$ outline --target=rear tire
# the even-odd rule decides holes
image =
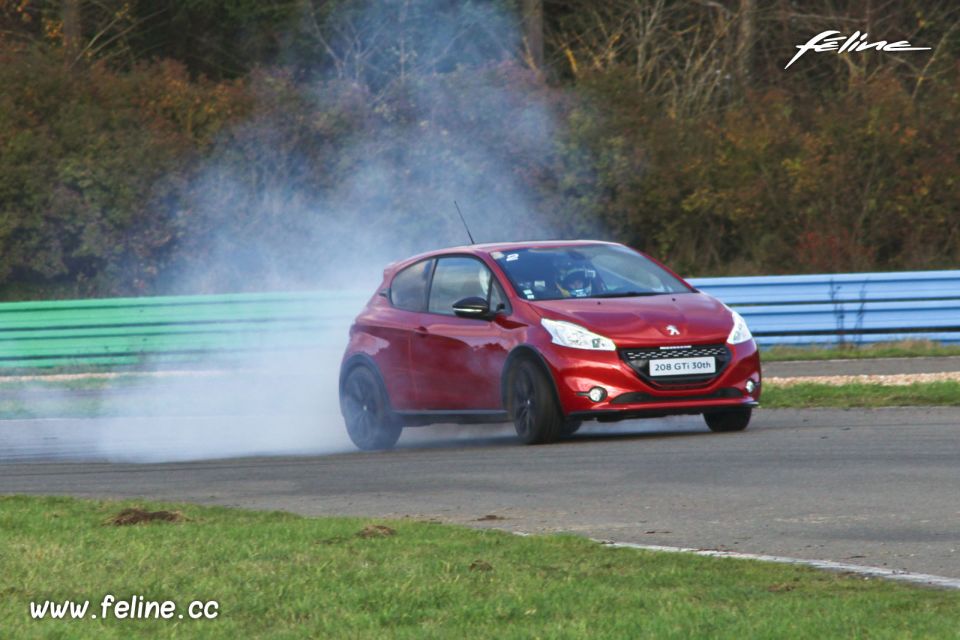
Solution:
[[[708,413],[704,413],[704,420],[712,432],[730,432],[743,431],[748,425],[750,421],[752,413],[752,409],[748,408]]]
[[[351,369],[341,385],[340,404],[347,432],[351,440],[359,449],[369,451],[393,448],[401,435],[402,426],[390,408],[386,392],[378,377],[366,366],[360,365]]]
[[[540,365],[531,360],[526,359],[518,361],[511,369],[509,380],[510,415],[513,419],[516,431],[522,441],[527,444],[545,444],[557,440],[563,432],[564,418],[554,393],[551,381]]]

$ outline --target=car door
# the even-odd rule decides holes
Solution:
[[[427,312],[420,315],[421,320],[411,341],[411,360],[419,406],[425,410],[467,411],[476,410],[496,410],[501,408],[500,377],[509,349],[508,330],[495,320],[457,317],[452,309],[455,302],[474,295],[491,300],[492,310],[507,303],[502,288],[486,265],[475,257],[464,255],[440,256],[435,267],[430,287]]]
[[[373,356],[380,370],[394,410],[413,410],[417,408],[416,391],[411,367],[410,346],[421,315],[426,308],[428,286],[434,264],[434,259],[427,259],[406,267],[395,274],[385,294],[388,302],[377,311],[375,327],[368,327],[367,331],[378,338],[377,349]]]

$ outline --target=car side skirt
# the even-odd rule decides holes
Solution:
[[[465,424],[503,423],[511,421],[508,414],[505,410],[469,410],[463,411],[429,410],[427,411],[396,411],[395,413],[405,426],[423,426],[446,423]]]

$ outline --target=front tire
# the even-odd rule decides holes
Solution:
[[[389,449],[393,448],[401,435],[402,427],[390,408],[386,392],[377,376],[367,366],[359,365],[350,370],[341,386],[340,399],[341,410],[350,439],[359,449],[367,451]]]
[[[750,421],[752,413],[752,409],[748,408],[708,413],[704,413],[704,420],[712,432],[732,432],[743,431],[748,425]]]
[[[510,403],[510,414],[513,419],[516,431],[521,440],[527,444],[545,444],[557,440],[563,432],[564,418],[555,396],[550,379],[540,366],[533,361],[524,359],[516,363],[511,369],[509,381]]]

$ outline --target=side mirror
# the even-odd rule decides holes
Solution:
[[[487,300],[477,296],[471,296],[460,300],[453,305],[453,309],[456,315],[460,317],[484,319],[488,318],[492,316]]]

